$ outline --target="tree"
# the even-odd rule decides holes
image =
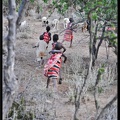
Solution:
[[[15,48],[16,32],[16,19],[17,21],[16,5],[15,0],[9,0],[9,14],[7,18],[8,18],[8,26],[9,28],[8,35],[3,41],[4,45],[5,45],[3,49],[4,49],[3,54],[3,83],[4,87],[3,88],[3,118],[5,118],[5,116],[12,104],[12,102],[15,96],[16,91],[18,87],[18,82],[15,76],[14,72],[15,56]]]
[[[99,49],[103,41],[106,40],[115,48],[115,54],[117,54],[117,36],[114,31],[110,31],[110,32],[105,29],[108,27],[117,27],[117,0],[101,0],[103,1],[95,0],[91,0],[93,1],[87,0],[82,0],[72,1],[60,0],[59,3],[60,1],[59,7],[57,3],[59,1],[54,1],[53,5],[55,5],[59,12],[63,14],[68,8],[68,7],[72,5],[69,3],[73,3],[73,5],[76,9],[76,5],[80,6],[80,9],[76,10],[80,13],[82,12],[80,11],[85,11],[86,16],[84,16],[83,20],[85,19],[89,21],[89,33],[90,37],[89,48],[90,60],[88,72],[87,77],[91,73],[91,69],[95,66],[95,61],[97,60]],[[77,87],[75,93],[76,93],[75,100],[75,109],[74,120],[77,120],[77,114],[78,110],[80,107],[80,99],[83,88],[84,87],[86,83],[86,78],[82,87],[79,92]],[[97,109],[98,107],[96,101],[95,101],[96,107]],[[103,30],[99,32],[100,27]],[[100,113],[99,118],[100,116],[103,113]],[[116,98],[115,100],[118,98],[116,97],[114,98]],[[45,0],[46,2],[48,1],[46,0]],[[103,24],[100,23],[104,22],[103,23]],[[64,6],[63,4],[64,2]],[[77,96],[78,94],[78,98]],[[96,100],[96,98],[94,99]]]
[[[85,16],[81,16],[83,17],[83,20],[88,20],[89,22],[89,33],[90,35],[89,50],[91,62],[91,67],[94,66],[95,66],[95,62],[97,58],[99,50],[100,47],[103,41],[106,40],[110,43],[115,50],[115,54],[117,54],[117,35],[113,33],[115,32],[113,31],[106,31],[106,28],[109,27],[116,27],[117,29],[117,0],[101,0],[103,1],[95,0],[92,1],[88,0],[80,0],[74,1],[60,0],[59,3],[61,4],[57,5],[58,1],[54,1],[53,4],[57,8],[59,12],[63,14],[68,8],[69,7],[73,5],[75,9],[78,6],[79,9],[76,9],[77,12],[81,13],[81,11],[85,11]],[[100,33],[99,29],[103,29],[102,30]],[[48,0],[42,0],[45,1],[47,3]]]
[[[3,73],[2,71],[3,75],[2,79],[3,87],[3,94],[2,92],[3,96],[3,119],[4,119],[11,106],[14,99],[17,94],[17,91],[19,86],[18,81],[14,73],[15,57],[15,51],[16,35],[16,23],[19,23],[22,18],[24,15],[24,8],[25,6],[28,1],[29,0],[22,0],[22,1],[19,12],[19,17],[16,11],[16,4],[15,0],[9,0],[8,3],[8,8],[9,10],[7,18],[8,20],[8,26],[9,30],[8,31],[8,35],[4,38],[3,39],[3,54],[2,52],[3,56],[2,55],[3,59]],[[23,5],[24,3],[25,5]]]
[[[22,0],[21,5],[20,3],[20,7],[18,13],[18,18],[16,24],[17,22],[17,26],[18,28],[21,22],[24,17],[26,9],[27,9],[29,4],[28,5],[29,1],[30,0]]]

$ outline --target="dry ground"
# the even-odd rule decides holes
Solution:
[[[17,34],[16,47],[16,55],[15,70],[16,74],[19,79],[20,83],[19,91],[19,95],[18,97],[21,95],[25,97],[27,109],[33,110],[36,114],[36,119],[41,120],[73,120],[74,110],[75,109],[74,104],[68,102],[69,100],[69,95],[66,94],[69,93],[69,89],[70,85],[68,81],[65,77],[61,85],[58,85],[59,92],[57,93],[52,92],[52,87],[51,85],[48,91],[46,88],[46,77],[44,77],[43,72],[43,68],[38,68],[38,63],[35,62],[35,48],[32,48],[35,43],[39,40],[39,35],[43,33],[45,31],[45,27],[41,27],[41,23],[38,19],[34,20],[32,18],[28,17],[26,18],[30,26],[30,30],[25,32],[21,32]],[[73,47],[69,49],[69,44],[70,43],[66,42],[63,43],[67,50],[66,53],[65,51],[66,56],[75,55],[79,53],[80,56],[86,60],[89,58],[88,42],[89,40],[88,33],[82,33],[79,29],[76,34],[75,32],[74,34]],[[81,106],[78,115],[79,120],[90,120],[92,116],[94,116],[95,112],[95,108],[93,95],[90,92],[85,99],[85,101],[81,102]],[[111,86],[111,89],[108,89],[101,94],[98,98],[101,104],[102,108],[107,102],[111,100],[116,93],[117,92],[117,88],[116,84]],[[97,63],[104,62],[107,60],[106,55],[105,43],[103,42],[101,47],[100,48]],[[113,52],[111,48],[110,49],[110,53],[108,61],[111,65],[112,64],[117,61],[117,59]],[[62,41],[63,36],[63,32],[59,37],[59,41]],[[51,50],[51,45],[52,41],[51,41],[49,46],[48,51]],[[60,31],[63,29],[62,24],[62,22],[60,26]],[[51,32],[53,36],[54,31],[52,28]],[[48,55],[47,59],[50,56]]]

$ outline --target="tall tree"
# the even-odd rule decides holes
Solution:
[[[9,28],[8,35],[3,41],[4,45],[3,58],[4,59],[3,64],[4,65],[3,68],[3,118],[5,118],[5,116],[12,104],[12,102],[15,96],[16,91],[18,87],[18,82],[15,76],[14,72],[15,56],[15,48],[16,32],[16,22],[18,15],[17,17],[16,9],[16,5],[15,0],[9,0],[8,4],[9,6],[9,14],[7,18],[8,18],[8,26]]]
[[[9,30],[8,31],[8,35],[4,38],[3,39],[3,51],[2,55],[3,63],[2,69],[3,67],[3,74],[2,78],[3,88],[3,93],[2,91],[3,97],[3,119],[4,119],[11,106],[14,99],[17,94],[17,91],[19,86],[18,81],[16,77],[14,72],[15,58],[15,51],[16,35],[16,25],[18,25],[23,17],[25,13],[25,11],[28,5],[29,0],[22,0],[19,10],[19,15],[16,11],[16,4],[15,0],[8,0],[8,8],[9,10],[7,18],[8,20],[8,26]]]

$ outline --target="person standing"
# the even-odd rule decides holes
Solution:
[[[51,39],[50,26],[47,26],[46,28],[46,32],[43,33],[43,39],[47,44],[48,45],[51,40]],[[48,49],[48,46],[47,47]]]
[[[69,18],[69,22],[70,21],[67,26],[67,30],[66,28],[64,36],[62,43],[65,41],[66,41],[70,42],[70,46],[68,47],[72,47],[73,35],[73,31],[76,32],[72,27],[73,27],[74,23],[74,22],[73,18]]]

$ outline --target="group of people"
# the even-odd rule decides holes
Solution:
[[[74,28],[73,30],[72,27],[74,25],[74,21],[73,18],[70,18],[69,20],[70,22],[68,24],[67,28],[66,28],[63,40],[60,44],[60,42],[58,42],[59,38],[58,34],[54,34],[53,37],[52,50],[48,53],[51,55],[47,62],[44,66],[44,74],[47,78],[47,85],[46,87],[47,89],[49,85],[51,80],[53,81],[53,85],[55,90],[57,90],[57,80],[59,84],[62,84],[61,68],[62,62],[62,58],[64,58],[63,62],[65,63],[67,59],[67,58],[64,53],[66,50],[66,48],[61,44],[65,41],[69,41],[70,43],[70,47],[72,47],[73,35]],[[45,49],[49,48],[48,47],[49,41],[51,41],[51,37],[50,28],[48,25],[46,28],[46,33],[45,31],[42,35],[41,34],[39,39],[43,41],[47,44],[46,48]],[[44,63],[43,56],[44,53],[39,53],[41,58],[42,64]]]

